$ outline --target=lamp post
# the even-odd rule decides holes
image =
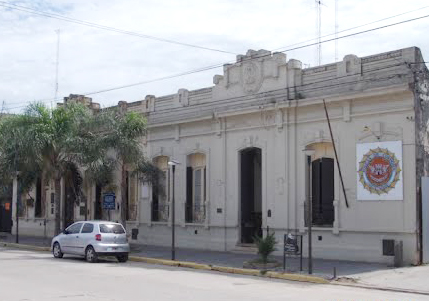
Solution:
[[[311,159],[315,152],[313,149],[309,149],[305,148],[304,152],[306,156],[306,176],[307,174],[306,185],[307,206],[306,211],[307,218],[308,236],[308,274],[312,274],[313,267],[312,256],[312,213],[311,190]]]
[[[172,185],[172,201],[171,205],[172,221],[172,233],[171,252],[171,260],[175,260],[175,169],[176,165],[180,164],[177,160],[172,160],[167,163],[172,167],[172,180],[173,178]]]
[[[15,195],[16,201],[16,213],[15,211],[16,221],[15,225],[16,227],[16,233],[15,242],[18,243],[19,243],[19,209],[20,211],[19,204],[19,200],[18,196],[20,196],[19,193],[19,183],[18,178],[17,159],[18,156],[17,147],[15,143],[14,165],[15,172],[16,190],[16,197]]]

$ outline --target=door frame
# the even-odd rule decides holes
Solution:
[[[261,214],[262,212],[261,225],[262,233],[264,232],[263,230],[266,224],[266,217],[264,213],[266,210],[266,159],[265,155],[266,153],[265,148],[261,145],[257,144],[253,145],[247,145],[238,149],[237,150],[237,181],[236,185],[237,189],[237,218],[238,231],[237,244],[242,244],[242,231],[241,220],[242,216],[241,189],[241,159],[242,151],[249,149],[255,148],[260,150],[261,162]]]

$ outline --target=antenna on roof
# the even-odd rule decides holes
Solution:
[[[339,29],[338,22],[338,0],[335,0],[335,62],[339,61],[338,60],[338,27]]]
[[[54,99],[55,100],[51,101],[51,111],[53,108],[53,101],[55,101],[57,100],[58,92],[58,82],[59,64],[59,55],[60,37],[60,29],[55,30],[55,31],[57,34],[57,40],[56,59],[56,66],[55,85],[55,90]]]
[[[319,0],[315,0],[316,4],[315,9],[316,7],[316,25],[317,45],[317,65],[321,65],[322,56],[321,43],[321,7],[322,5],[326,6]]]
[[[320,66],[321,64],[321,1],[319,0],[315,0],[316,2],[316,7],[315,5],[316,13],[316,30],[317,42],[316,51],[317,65]]]

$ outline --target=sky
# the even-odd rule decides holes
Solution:
[[[181,88],[192,90],[213,86],[213,75],[222,74],[222,64],[234,62],[237,54],[245,54],[248,49],[278,51],[314,43],[318,37],[316,0],[272,0],[268,1],[252,0],[189,0],[183,1],[161,0],[22,0],[12,1],[0,1],[0,111],[6,113],[22,112],[29,103],[40,100],[48,105],[58,102],[70,94],[85,94],[103,107],[115,105],[121,100],[131,102],[144,99],[146,95],[162,96],[176,93]],[[338,37],[382,26],[429,15],[429,3],[421,0],[396,1],[378,0],[337,0]],[[337,40],[337,57],[340,61],[346,54],[354,54],[360,57],[413,46],[419,47],[425,60],[429,62],[429,16],[421,19]],[[321,7],[321,30],[322,40],[335,38],[335,0],[323,0]],[[288,59],[298,59],[307,67],[318,66],[317,50],[315,45],[285,52]],[[336,61],[335,41],[322,43],[321,58],[322,65]],[[35,11],[96,24],[88,26],[30,13],[25,8]],[[56,93],[57,47],[59,36],[58,89]],[[205,68],[209,70],[180,76],[176,75]],[[141,84],[119,89],[114,88],[135,84]],[[99,29],[103,26],[114,30]],[[170,43],[158,39],[179,42]],[[133,35],[122,33],[131,31]],[[144,37],[151,36],[159,40]]]

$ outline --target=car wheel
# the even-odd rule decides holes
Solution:
[[[98,256],[93,247],[92,246],[88,246],[85,252],[85,255],[86,261],[93,263],[97,262],[98,260]]]
[[[126,255],[120,255],[116,256],[118,261],[122,263],[127,262],[128,260],[128,254],[124,254]]]
[[[64,255],[61,250],[60,244],[57,242],[55,242],[53,246],[53,251],[52,249],[53,255],[56,258],[62,258]]]

